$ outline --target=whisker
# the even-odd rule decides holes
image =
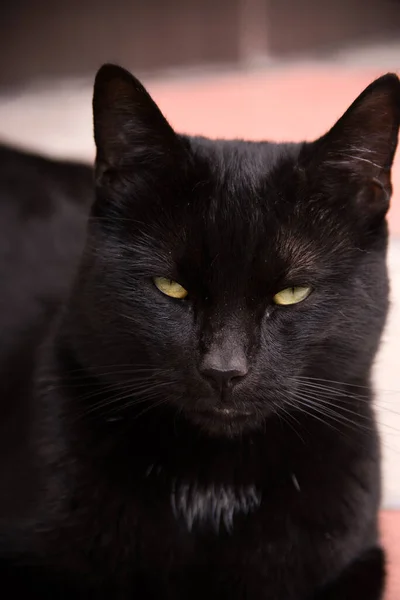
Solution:
[[[300,401],[305,405],[325,416],[332,419],[336,422],[345,425],[349,426],[356,429],[361,428],[367,431],[372,431],[372,428],[364,424],[351,419],[348,417],[343,415],[329,406],[325,404],[315,403],[309,400],[307,396],[300,396],[296,395],[296,401]]]
[[[292,430],[299,438],[302,442],[304,444],[306,443],[304,439],[297,430],[294,425],[290,423],[289,419],[290,419],[294,420],[297,425],[300,426],[300,423],[296,417],[287,410],[284,406],[280,406],[278,411],[277,412],[277,413],[280,418],[281,416],[284,421]]]
[[[368,399],[369,401],[370,396],[365,394],[356,394],[345,389],[341,388],[335,388],[331,386],[324,385],[313,382],[305,381],[301,381],[300,383],[302,387],[311,389],[315,389],[324,393],[350,397],[357,399],[359,398],[364,399]]]
[[[379,392],[380,393],[396,394],[400,394],[400,390],[392,390],[377,388],[373,385],[367,386],[356,384],[349,383],[344,381],[333,380],[324,378],[318,378],[298,375],[293,377],[294,380],[329,383],[349,387],[351,387],[368,390],[370,391],[371,389]]]
[[[122,393],[109,397],[103,401],[91,406],[79,413],[78,418],[97,412],[102,409],[115,404],[121,402],[127,398],[132,398],[131,404],[133,405],[142,401],[141,397],[152,394],[154,398],[159,393],[159,389],[174,385],[174,382],[160,382],[151,386],[143,386],[139,388],[132,386],[128,386],[129,392],[125,393]],[[119,391],[124,391],[124,387],[123,389]]]
[[[319,414],[315,414],[309,410],[314,408],[314,406],[303,403],[296,398],[294,403],[287,402],[293,408],[300,411],[317,420],[323,424],[329,427],[341,435],[344,435],[343,431],[338,428],[330,423],[325,419],[319,416],[320,411],[315,411]],[[323,416],[327,416],[323,413],[322,414]]]
[[[317,398],[315,403],[309,400],[308,398],[296,393],[290,397],[295,401],[289,403],[294,409],[298,408],[302,410],[311,417],[317,418],[316,412],[319,415],[318,420],[322,421],[326,425],[330,426],[344,436],[349,437],[344,431],[327,422],[331,420],[348,428],[355,430],[360,429],[368,432],[373,430],[372,426],[368,427],[365,423],[350,419],[342,414],[332,406],[321,405]],[[383,442],[381,442],[382,446],[399,453],[398,449]],[[377,422],[379,427],[385,426],[385,424]],[[395,428],[391,428],[398,433],[400,432]],[[321,419],[321,417],[325,417],[325,419]]]
[[[325,399],[321,399],[319,395],[315,394],[308,394],[309,398],[328,406],[333,408],[340,409],[340,413],[344,412],[348,414],[353,415],[358,419],[362,419],[368,421],[369,419],[368,415],[363,414],[345,407],[340,404],[336,404],[330,400]],[[385,423],[381,423],[377,420],[378,424],[394,431],[400,432],[400,430]],[[398,414],[397,412],[393,414]]]
[[[343,402],[347,402],[348,403],[353,400],[357,402],[364,402],[370,403],[375,406],[379,406],[384,410],[398,416],[400,413],[390,408],[383,402],[378,399],[346,393],[343,389],[339,392],[335,389],[331,389],[324,387],[320,390],[319,386],[312,385],[310,386],[307,382],[301,383],[302,390],[306,392],[308,396],[314,395],[318,400],[322,401],[323,398],[333,400],[339,399]]]

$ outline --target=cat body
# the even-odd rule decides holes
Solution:
[[[384,584],[384,556],[378,542],[377,515],[380,499],[380,451],[372,404],[370,374],[387,313],[386,214],[391,193],[390,176],[400,118],[400,83],[392,74],[371,84],[326,136],[313,143],[287,144],[217,141],[175,134],[137,79],[117,67],[104,66],[96,77],[94,115],[97,158],[94,172],[87,166],[58,163],[2,148],[5,170],[0,172],[0,213],[6,249],[0,261],[2,310],[0,362],[3,405],[0,471],[0,586],[36,598],[197,599],[212,598],[287,600],[380,600]]]

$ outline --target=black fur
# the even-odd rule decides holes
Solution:
[[[400,82],[394,74],[382,77],[366,89],[331,131],[314,143],[284,144],[218,141],[179,135],[173,131],[140,83],[123,69],[109,65],[98,71],[94,96],[95,138],[98,150],[94,181],[89,167],[54,162],[3,148],[0,152],[0,324],[1,328],[0,579],[2,597],[142,599],[380,600],[384,583],[384,556],[379,546],[377,518],[380,496],[379,442],[372,408],[371,369],[387,314],[386,215],[391,194],[390,171],[396,147],[400,116]],[[276,306],[272,299],[282,288],[311,285],[311,296],[295,306]],[[164,296],[151,279],[160,276],[176,280],[189,291],[181,301]]]

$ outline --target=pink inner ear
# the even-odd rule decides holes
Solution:
[[[392,191],[392,186],[390,177],[390,173],[386,171],[381,171],[379,178],[374,178],[370,184],[373,191],[374,197],[375,199],[379,199],[379,201],[382,201],[382,194],[385,194],[387,198],[387,201],[389,201]]]
[[[380,180],[374,179],[366,184],[368,189],[366,196],[366,209],[370,215],[374,215],[378,214],[385,215],[389,207],[391,192],[390,178],[385,186]]]
[[[365,218],[372,223],[382,221],[389,209],[391,194],[391,190],[390,173],[382,171],[380,178],[360,178],[359,187],[359,191],[355,198],[355,203],[358,211],[361,218]]]

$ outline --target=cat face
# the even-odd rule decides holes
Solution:
[[[311,144],[284,144],[219,141],[176,135],[138,81],[118,67],[104,66],[97,75],[94,98],[95,137],[97,146],[96,181],[97,196],[89,227],[88,242],[74,296],[78,326],[74,341],[81,359],[101,378],[121,390],[115,405],[125,411],[166,409],[211,435],[234,436],[261,428],[268,417],[298,410],[313,397],[311,382],[322,379],[357,385],[367,381],[387,312],[386,237],[385,217],[391,192],[390,170],[396,146],[400,109],[400,83],[394,75],[381,78],[366,90],[328,134]]]

